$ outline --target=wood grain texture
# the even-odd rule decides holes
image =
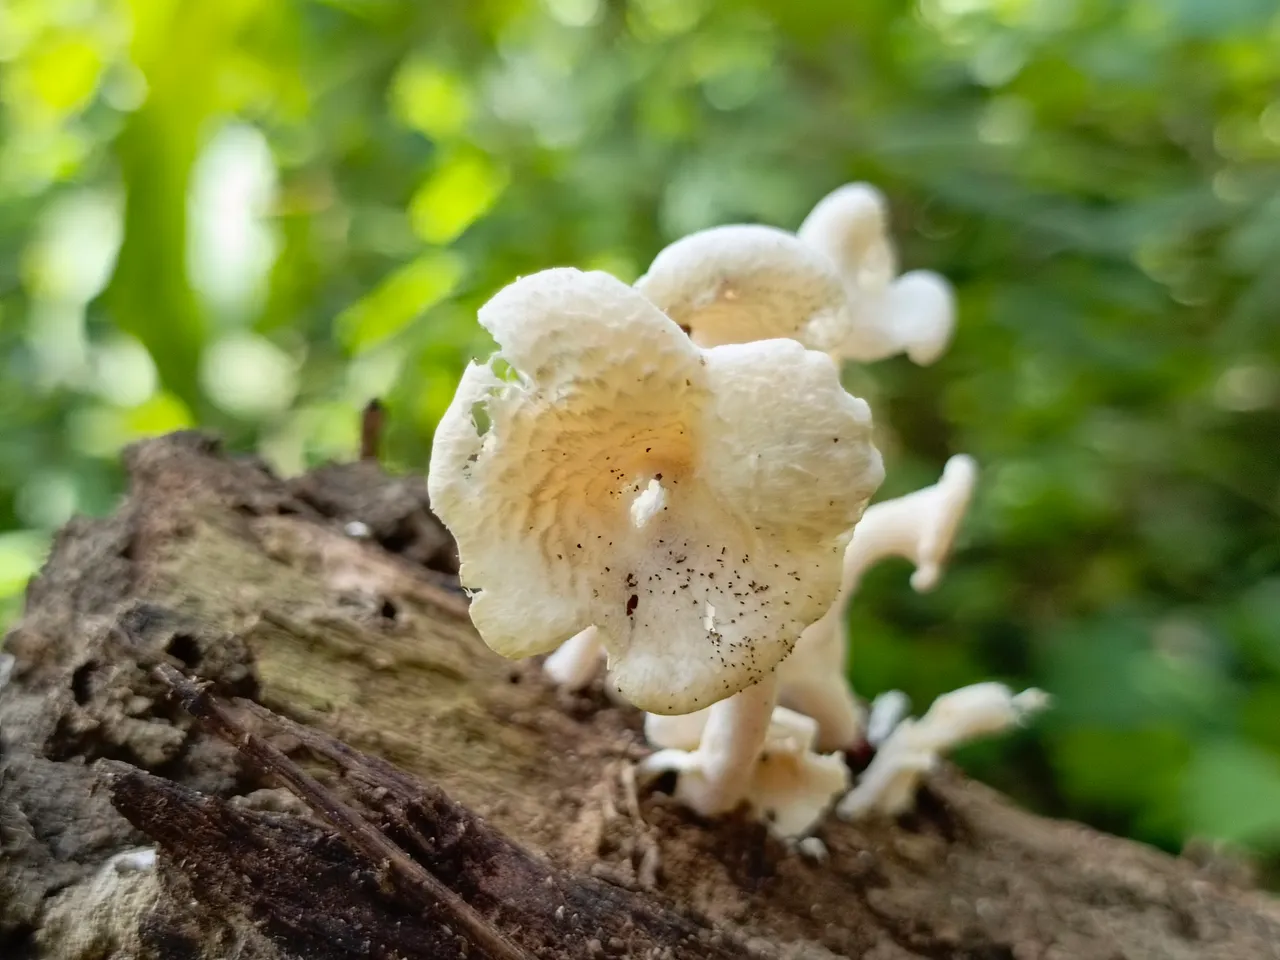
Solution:
[[[1249,960],[1280,957],[1280,905],[1233,876],[1071,824],[1036,818],[950,770],[933,779],[916,813],[898,822],[823,825],[824,863],[802,858],[741,817],[700,822],[658,792],[636,790],[629,765],[646,752],[636,711],[613,704],[598,687],[570,697],[546,686],[536,665],[505,662],[486,649],[468,625],[448,540],[430,515],[421,481],[385,478],[368,460],[283,482],[254,460],[229,458],[206,436],[181,434],[137,446],[127,456],[132,493],[109,520],[76,520],[62,532],[4,649],[16,657],[12,679],[0,692],[0,956],[98,958],[465,955],[445,914],[414,906],[368,863],[369,856],[233,746],[199,726],[155,673],[163,665],[204,682],[211,697],[259,704],[284,720],[238,705],[237,721],[420,865],[479,916],[532,956],[652,957],[686,943],[760,957],[979,958],[1026,960],[1085,958]],[[70,939],[65,919],[114,853],[151,842],[161,844],[154,904],[124,911],[91,938]],[[555,891],[580,890],[658,925],[643,936],[613,932],[605,922],[554,927],[541,941],[520,932],[542,922],[547,899],[525,894],[550,875]],[[521,867],[492,874],[446,869],[448,850],[482,850],[487,842]],[[385,953],[366,953],[354,931],[397,915],[405,939]],[[447,824],[484,824],[473,847],[440,846]],[[256,911],[273,881],[281,899],[273,920]],[[346,895],[364,914],[330,908]]]

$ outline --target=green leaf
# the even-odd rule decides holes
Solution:
[[[1184,790],[1188,824],[1193,834],[1280,850],[1280,756],[1238,740],[1224,740],[1203,745],[1196,753],[1187,769]]]
[[[413,59],[402,66],[393,84],[391,96],[392,109],[400,121],[435,140],[448,140],[461,133],[472,113],[471,96],[463,79],[428,61]]]
[[[14,531],[0,535],[0,599],[17,596],[24,591],[30,578],[36,574],[44,560],[49,544],[48,534],[35,531]]]
[[[410,203],[410,217],[416,233],[425,241],[435,244],[447,244],[455,239],[492,208],[507,185],[509,175],[499,166],[481,154],[466,152],[447,158],[416,191]]]
[[[423,255],[391,274],[368,294],[342,312],[335,322],[336,334],[347,349],[355,353],[366,350],[398,334],[430,308],[443,300],[453,292],[464,272],[464,261],[460,256],[446,251],[434,251]]]

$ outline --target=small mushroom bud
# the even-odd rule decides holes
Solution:
[[[932,485],[897,498],[877,503],[867,509],[846,552],[845,568],[847,576],[852,575],[854,590],[862,572],[881,559],[891,556],[900,556],[911,561],[916,568],[911,578],[911,587],[920,592],[931,590],[939,579],[942,565],[949,555],[960,523],[967,511],[977,477],[977,466],[972,457],[959,453],[948,460],[938,481]]]
[[[749,770],[742,793],[751,810],[778,837],[788,839],[803,836],[814,828],[839,796],[848,789],[849,771],[841,754],[820,754],[813,749],[818,726],[811,718],[780,707],[773,709],[759,754]],[[648,715],[644,731],[649,742],[665,748],[643,760],[640,773],[652,775],[667,771],[679,772],[675,796],[695,810],[710,806],[705,793],[718,788],[707,772],[714,767],[717,738],[706,736],[706,728],[711,720],[711,709],[686,716],[670,717]]]
[[[898,276],[897,256],[889,235],[888,205],[882,194],[869,184],[857,183],[842,186],[818,202],[796,233],[801,241],[827,257],[843,283],[852,318],[849,335],[833,349],[838,356],[867,363],[905,352],[912,361],[923,366],[934,362],[945,352],[955,328],[955,303],[951,285],[938,274],[928,271],[914,271]]]
[[[852,316],[841,277],[827,258],[786,231],[758,225],[728,225],[700,231],[674,242],[659,253],[647,273],[636,282],[636,288],[686,330],[695,343],[704,347],[790,337],[811,349],[833,351],[851,335]]]
[[[604,649],[595,627],[591,626],[577,633],[548,656],[543,665],[546,675],[561,688],[571,691],[578,691],[587,687],[603,662]]]
[[[844,819],[857,819],[874,814],[896,816],[911,808],[921,780],[937,766],[943,753],[973,739],[994,735],[1023,724],[1050,705],[1050,698],[1042,691],[1032,688],[1015,695],[1001,683],[985,682],[968,686],[940,696],[920,720],[907,719],[898,724],[881,744],[874,758],[853,789],[838,805],[837,812]]]

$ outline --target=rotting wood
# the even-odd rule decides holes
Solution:
[[[245,730],[208,694],[208,689],[185,680],[173,667],[161,664],[152,671],[177,697],[185,709],[246,757],[261,774],[281,779],[301,800],[330,824],[367,862],[371,870],[381,872],[395,893],[413,903],[423,903],[442,915],[441,926],[458,928],[457,936],[485,957],[494,960],[528,960],[528,956],[476,913],[474,909],[391,842],[350,807],[320,785],[263,738]]]
[[[528,853],[441,792],[318,732],[248,706],[253,732],[207,692],[166,665],[155,670],[188,711],[242,753],[261,774],[282,781],[343,838],[349,859],[332,883],[290,884],[284,892],[258,873],[278,873],[286,862],[290,876],[329,878],[330,862],[310,852],[321,847],[331,856],[336,844],[311,841],[282,850],[266,815],[233,812],[228,805],[127,767],[114,767],[108,779],[114,804],[170,858],[201,874],[196,896],[223,912],[238,911],[259,924],[282,949],[297,951],[298,917],[324,914],[331,925],[344,924],[343,934],[307,944],[308,956],[365,956],[440,957],[442,949],[480,958],[638,956],[728,960],[725,936],[654,905],[640,895],[558,868]],[[281,734],[335,766],[376,824],[314,779],[267,740]]]
[[[536,663],[507,663],[484,648],[466,622],[446,537],[429,514],[420,480],[385,478],[372,462],[333,466],[293,481],[280,481],[255,460],[228,458],[206,436],[182,434],[139,445],[126,456],[132,492],[112,519],[72,522],[62,533],[5,648],[16,659],[0,696],[0,956],[91,958],[307,957],[329,920],[295,898],[282,923],[313,927],[307,949],[208,905],[213,876],[255,876],[250,850],[207,865],[195,841],[183,857],[160,856],[156,901],[148,911],[125,910],[89,943],[70,940],[66,915],[80,903],[109,856],[148,841],[111,807],[96,761],[111,761],[111,783],[127,778],[153,798],[148,830],[160,831],[171,813],[170,836],[192,835],[192,824],[246,824],[281,857],[253,885],[298,897],[320,884],[333,895],[366,882],[353,849],[172,702],[153,669],[165,663],[203,681],[218,698],[246,698],[287,717],[265,734],[269,743],[408,852],[416,840],[388,819],[403,796],[387,792],[378,807],[371,783],[392,773],[446,792],[459,816],[478,816],[541,862],[664,915],[682,916],[759,956],[907,958],[1125,958],[1129,960],[1249,960],[1278,956],[1280,905],[1239,878],[1074,825],[1035,817],[949,770],[933,779],[918,812],[895,823],[823,824],[826,862],[807,861],[741,818],[698,821],[652,790],[633,796],[621,772],[645,752],[637,712],[611,703],[600,687],[569,697],[543,683]],[[459,880],[449,888],[485,917],[492,907]],[[337,775],[338,740],[365,759]],[[598,955],[631,956],[625,939],[604,938]],[[295,871],[314,853],[328,867],[303,881]],[[254,708],[237,708],[243,722],[263,720]]]

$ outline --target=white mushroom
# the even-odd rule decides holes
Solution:
[[[905,352],[912,361],[923,366],[934,362],[944,353],[955,327],[954,293],[948,281],[932,271],[914,271],[898,276],[897,254],[890,238],[887,202],[881,193],[869,184],[855,183],[838,188],[815,206],[796,233],[799,239],[828,258],[843,281],[853,318],[849,336],[834,349],[840,357],[868,363]]]
[[[845,577],[853,577],[849,588],[854,591],[863,572],[884,558],[898,556],[910,560],[916,568],[911,578],[911,587],[920,592],[927,592],[937,584],[943,564],[950,553],[959,524],[967,511],[977,477],[977,465],[973,458],[963,453],[948,458],[941,477],[935,484],[894,499],[880,502],[867,509],[846,552]]]
[[[565,690],[578,691],[588,686],[601,664],[605,655],[604,647],[594,626],[590,626],[574,635],[546,658],[543,664],[544,671],[553,682]]]
[[[1034,687],[1016,695],[1003,684],[985,681],[939,696],[922,719],[902,721],[884,741],[854,788],[838,805],[837,812],[844,819],[855,819],[874,814],[894,816],[904,812],[912,806],[920,780],[936,767],[943,753],[970,740],[1003,732],[1026,721],[1049,705],[1049,696]]]
[[[839,352],[842,356],[865,361],[879,359],[880,351],[904,352],[913,363],[924,367],[934,363],[946,352],[955,329],[957,308],[953,286],[941,275],[931,270],[915,270],[901,274],[885,290],[879,304],[879,323],[869,326],[866,334],[845,344]],[[888,332],[883,347],[874,347],[875,339],[872,330]],[[859,348],[861,342],[868,346]]]
[[[848,748],[857,743],[866,723],[863,709],[846,679],[849,644],[846,625],[847,608],[865,570],[889,556],[901,556],[917,564],[910,583],[921,593],[936,585],[942,564],[950,552],[958,526],[967,509],[976,478],[976,464],[967,454],[950,457],[937,484],[867,508],[845,552],[841,588],[838,598],[821,618],[803,631],[792,653],[778,666],[779,702],[816,720],[818,727],[818,748],[825,751]],[[669,746],[673,739],[688,739],[687,730],[701,730],[706,723],[705,710],[689,716],[647,718],[646,733],[652,743]],[[905,697],[887,695],[882,706],[890,730],[907,710]]]
[[[948,459],[939,482],[910,494],[868,506],[845,551],[841,588],[837,599],[818,621],[804,629],[790,656],[778,667],[781,702],[819,721],[819,746],[825,750],[849,747],[861,734],[864,724],[863,710],[845,678],[849,643],[845,624],[847,608],[864,572],[876,563],[894,555],[913,561],[916,568],[909,581],[914,589],[923,593],[935,587],[970,501],[978,473],[974,458],[961,454]],[[546,661],[546,670],[553,680],[569,689],[580,689],[590,682],[604,650],[593,631],[574,637]]]
[[[865,570],[886,557],[902,556],[917,566],[911,578],[912,588],[922,592],[934,588],[954,541],[955,533],[971,499],[977,471],[975,462],[967,454],[950,457],[937,483],[901,497],[870,505],[861,519],[845,552],[840,596],[825,615],[803,632],[793,652],[778,668],[782,703],[819,721],[819,747],[824,750],[847,748],[856,742],[864,726],[863,710],[846,679],[848,648],[846,610]]]
[[[780,838],[794,838],[810,833],[840,794],[848,790],[849,772],[841,754],[822,755],[813,751],[818,725],[810,718],[780,707],[773,710],[758,759],[751,768],[744,789],[745,799],[754,813]],[[642,773],[652,775],[667,771],[679,772],[674,796],[695,810],[705,807],[705,792],[716,789],[707,772],[715,769],[717,758],[712,755],[717,739],[704,731],[713,721],[711,709],[682,717],[648,716],[645,728],[648,741],[664,748],[644,760],[640,767]]]
[[[608,655],[611,681],[626,699],[652,713],[685,714],[715,703],[705,737],[724,737],[704,814],[733,807],[741,798],[740,782],[755,763],[773,705],[774,670],[804,628],[822,616],[840,591],[841,559],[852,528],[883,475],[867,405],[843,391],[833,360],[787,339],[701,349],[639,292],[604,274],[557,268],[522,279],[499,292],[479,313],[501,348],[494,362],[469,366],[435,436],[428,479],[432,505],[458,541],[461,581],[472,593],[471,618],[487,644],[509,658],[545,653],[593,625]]]
[[[827,256],[840,272],[843,281],[855,290],[882,289],[889,285],[898,272],[897,254],[889,236],[889,212],[886,198],[877,188],[865,183],[850,183],[836,189],[820,200],[803,221],[796,234],[802,242]]]
[[[687,331],[696,344],[706,347],[776,338],[793,338],[808,348],[832,352],[852,335],[852,318],[843,281],[828,259],[786,231],[758,225],[729,225],[704,230],[687,236],[662,249],[646,274],[636,282],[636,288]]]
[[[889,690],[877,695],[868,707],[865,740],[873,748],[878,748],[892,733],[909,713],[911,704],[906,694],[899,690]]]

